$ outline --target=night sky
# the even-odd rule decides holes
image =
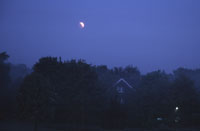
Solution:
[[[105,64],[109,67],[130,65],[137,66],[142,73],[144,73],[159,69],[169,72],[181,66],[192,69],[200,67],[200,0],[0,0],[0,52],[5,51],[10,55],[9,62],[16,64],[22,63],[27,64],[30,68],[41,56],[61,56],[63,60],[68,60],[72,58],[79,59],[85,59],[88,63],[98,65]],[[80,20],[85,23],[85,28],[81,29],[79,25]]]

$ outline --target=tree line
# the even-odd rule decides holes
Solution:
[[[174,71],[173,74],[168,74],[163,71],[155,71],[142,75],[137,67],[129,66],[124,68],[120,67],[115,67],[111,69],[104,65],[98,66],[92,65],[87,63],[83,60],[74,60],[64,61],[60,58],[54,57],[44,57],[39,59],[33,66],[32,71],[24,70],[20,77],[12,77],[12,74],[20,74],[17,72],[10,72],[12,65],[6,62],[9,57],[6,52],[0,53],[0,103],[1,107],[0,114],[0,120],[16,118],[27,121],[33,121],[35,126],[34,126],[37,131],[37,126],[42,122],[46,122],[65,123],[75,127],[81,127],[83,128],[88,125],[97,125],[106,128],[144,127],[156,127],[162,125],[173,127],[176,126],[198,126],[200,123],[200,98],[199,94],[200,82],[200,69],[192,70],[181,68]],[[113,86],[114,83],[121,78],[124,78],[128,83],[134,87],[134,90],[127,94],[128,98],[124,104],[117,102],[114,97],[117,93]]]

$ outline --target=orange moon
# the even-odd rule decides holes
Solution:
[[[83,28],[85,27],[85,24],[83,22],[79,22],[80,27]]]

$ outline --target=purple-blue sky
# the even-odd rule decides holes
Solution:
[[[60,56],[65,60],[73,58],[78,59],[85,59],[88,63],[100,65],[104,64],[110,67],[131,65],[136,66],[144,73],[159,69],[163,69],[170,72],[180,66],[188,68],[200,68],[200,0],[0,0],[0,52],[5,51],[11,56],[9,61],[13,63],[24,63],[31,67],[41,56]],[[79,26],[79,21],[85,22],[85,28],[81,29]]]

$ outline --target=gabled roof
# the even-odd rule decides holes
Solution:
[[[115,86],[121,82],[125,83],[129,88],[133,88],[127,81],[122,78],[121,78],[113,85]]]

